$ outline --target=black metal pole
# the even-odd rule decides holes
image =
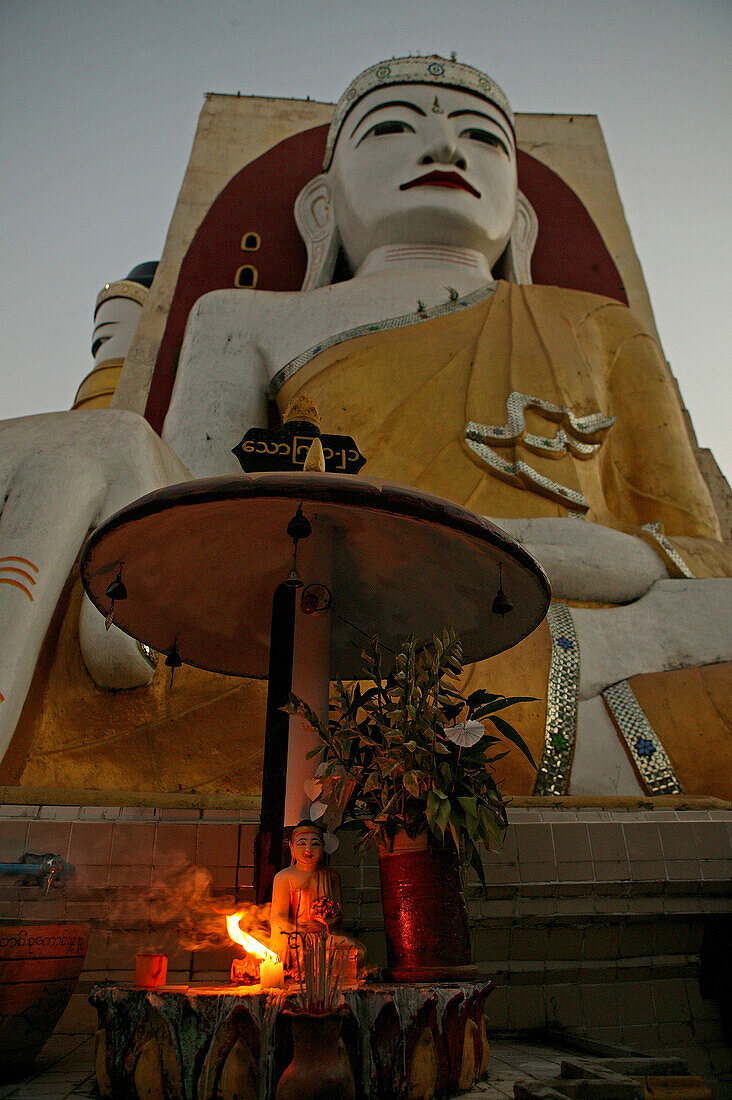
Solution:
[[[280,709],[287,703],[292,681],[295,613],[297,590],[282,583],[276,590],[273,597],[270,642],[260,824],[254,847],[254,890],[257,904],[262,904],[270,898],[273,878],[282,867],[284,814],[286,790],[289,716]]]

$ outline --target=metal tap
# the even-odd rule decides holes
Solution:
[[[46,885],[45,894],[48,895],[52,883],[71,870],[70,866],[62,857],[52,854],[37,855],[26,853],[18,863],[0,863],[0,874],[37,877],[43,879]]]

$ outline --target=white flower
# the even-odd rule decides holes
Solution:
[[[304,792],[310,801],[313,802],[317,800],[323,791],[323,786],[322,781],[318,778],[313,778],[305,781],[303,785]]]
[[[315,770],[314,777],[305,781],[303,785],[303,789],[309,800],[313,803],[320,798],[324,788],[323,776],[328,763],[322,761]],[[333,778],[337,778],[346,774],[346,770],[342,764],[336,764],[331,773]]]
[[[324,835],[324,849],[327,854],[332,854],[339,846],[339,838],[330,832],[326,831]]]
[[[483,725],[474,719],[469,721],[457,724],[452,727],[445,727],[445,735],[454,743],[463,748],[473,747],[484,735],[485,731]]]

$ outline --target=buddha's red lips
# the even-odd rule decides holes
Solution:
[[[400,190],[405,190],[417,187],[431,186],[465,190],[470,194],[477,198],[481,197],[479,192],[461,176],[454,172],[447,172],[434,170],[429,173],[400,185]]]

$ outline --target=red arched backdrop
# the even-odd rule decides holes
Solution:
[[[324,125],[290,136],[240,170],[222,190],[202,221],[183,260],[153,374],[145,415],[155,430],[160,432],[168,409],[187,317],[197,299],[211,290],[234,288],[236,272],[242,265],[251,264],[258,270],[258,290],[293,291],[300,288],[306,270],[306,252],[294,221],[293,204],[303,185],[320,171],[328,127]],[[625,289],[616,266],[587,210],[569,186],[553,171],[528,154],[518,150],[518,184],[535,209],[540,226],[532,261],[533,283],[558,286],[606,295],[627,304]],[[258,251],[242,251],[243,235],[254,232],[262,239]]]

